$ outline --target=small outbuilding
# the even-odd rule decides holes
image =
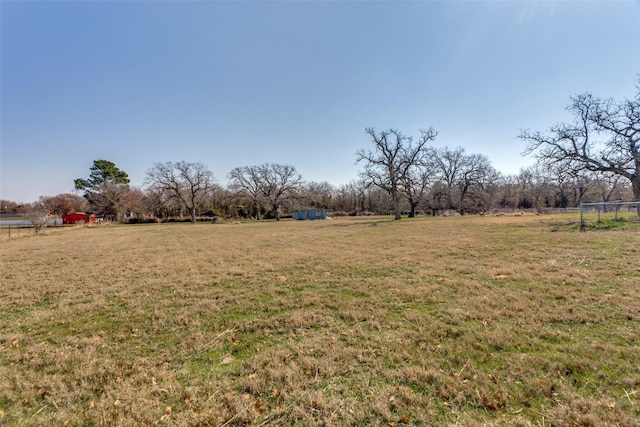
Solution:
[[[316,209],[298,210],[293,213],[293,219],[298,220],[305,220],[326,219],[326,209],[320,208],[321,209]]]
[[[83,212],[75,212],[62,215],[62,220],[63,224],[94,224],[96,220],[95,214],[90,214]]]

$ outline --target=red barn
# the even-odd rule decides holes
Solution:
[[[75,224],[79,223],[90,224],[94,224],[96,219],[94,214],[88,214],[84,212],[72,212],[74,213],[63,214],[62,217],[63,224]]]

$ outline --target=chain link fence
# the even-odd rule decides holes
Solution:
[[[613,202],[583,203],[580,206],[580,230],[583,231],[588,227],[594,227],[605,222],[616,221],[620,221],[636,219],[640,216],[640,201],[615,201]]]

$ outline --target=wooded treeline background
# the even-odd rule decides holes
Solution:
[[[633,194],[629,182],[617,176],[585,171],[577,174],[537,167],[523,168],[518,175],[503,175],[492,168],[487,158],[476,154],[468,154],[461,148],[453,149],[435,150],[438,160],[431,166],[437,169],[431,176],[423,175],[419,188],[412,188],[413,193],[401,192],[401,208],[403,215],[410,215],[411,202],[415,202],[415,213],[426,215],[475,214],[496,211],[533,210],[542,211],[552,208],[575,208],[582,202],[632,200]],[[387,215],[393,213],[393,202],[388,192],[361,179],[337,187],[326,182],[303,182],[297,175],[293,166],[269,164],[233,169],[226,187],[210,181],[209,187],[194,199],[196,216],[243,219],[250,218],[275,218],[274,202],[279,216],[288,216],[298,208],[325,208],[332,215]],[[70,193],[42,197],[35,204],[21,204],[4,200],[0,201],[3,213],[14,214],[26,213],[38,205],[43,210],[54,215],[77,211],[93,212],[110,220],[127,221],[191,219],[191,213],[178,197],[154,185],[138,188],[108,180],[100,185],[100,197],[88,198]],[[264,181],[261,189],[261,177],[254,174],[255,180],[244,183],[232,177],[245,177],[268,165],[272,168],[284,168],[294,171],[295,185],[282,185],[282,179],[278,182]],[[252,192],[250,184],[256,184]],[[280,177],[276,173],[271,178]]]

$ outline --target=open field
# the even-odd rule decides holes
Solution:
[[[506,216],[403,219],[351,218],[310,222],[270,222],[235,224],[173,224],[60,229],[0,242],[0,425],[254,425],[371,425],[638,426],[640,422],[640,228],[579,233],[566,227],[567,216]]]

